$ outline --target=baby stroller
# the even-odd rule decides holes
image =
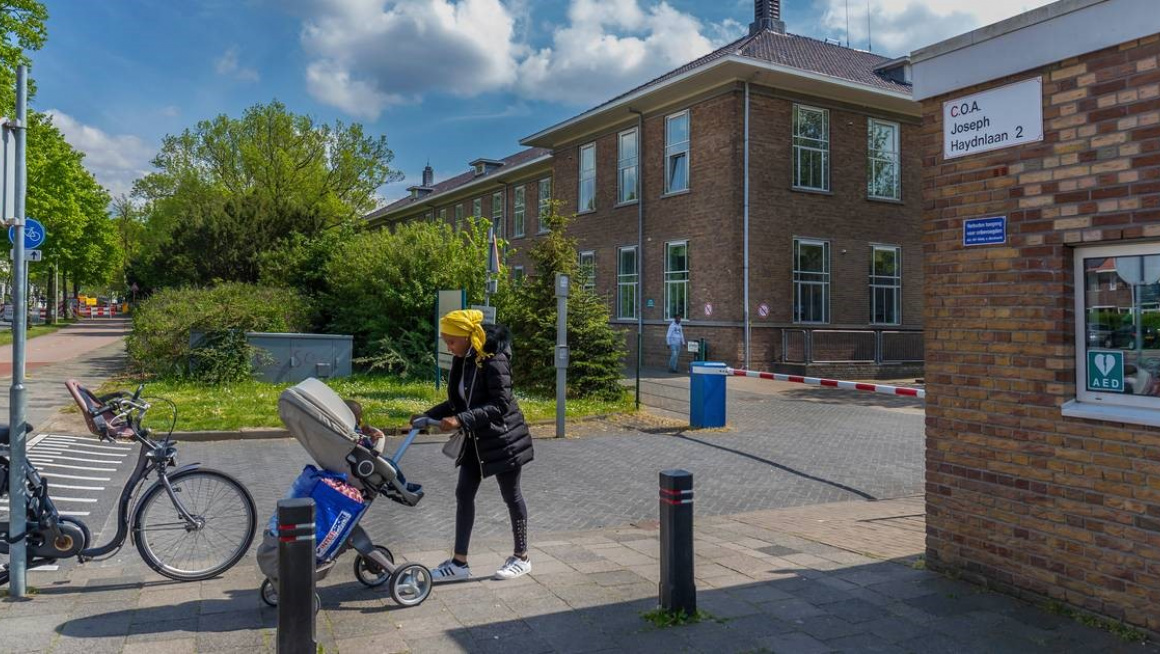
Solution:
[[[379,494],[408,507],[414,507],[424,497],[421,485],[407,482],[397,463],[421,429],[434,421],[418,420],[393,457],[387,458],[359,442],[354,415],[339,396],[321,381],[310,378],[284,391],[279,398],[279,414],[286,427],[308,452],[322,470],[309,466],[293,485],[289,497],[314,497],[316,501],[316,582],[326,577],[342,553],[353,547],[359,553],[354,562],[354,575],[364,586],[373,587],[388,583],[391,598],[402,606],[417,606],[430,595],[432,579],[429,569],[418,563],[396,565],[389,548],[374,544],[358,522]],[[273,518],[257,551],[258,566],[266,577],[260,589],[261,599],[270,606],[277,606],[278,572],[278,539]],[[316,595],[316,610],[320,605]]]

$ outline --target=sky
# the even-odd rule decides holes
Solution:
[[[380,188],[381,200],[394,200],[419,180],[428,161],[438,181],[465,171],[473,158],[501,158],[521,150],[520,139],[572,116],[744,35],[753,16],[753,0],[155,0],[49,0],[46,47],[32,55],[37,90],[33,108],[50,113],[69,141],[86,155],[85,164],[114,196],[131,191],[134,180],[146,174],[163,138],[220,114],[239,116],[246,107],[279,99],[293,111],[326,122],[362,123],[370,134],[385,134],[404,180]],[[782,0],[782,17],[791,33],[845,43],[892,57],[1044,4],[1049,0]]]

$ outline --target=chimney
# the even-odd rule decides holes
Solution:
[[[781,6],[781,0],[755,0],[755,20],[750,26],[750,35],[754,35],[768,29],[781,34],[785,34],[785,23],[780,19]]]
[[[428,162],[427,166],[423,169],[422,174],[422,187],[432,187],[434,179],[434,173],[432,168]]]

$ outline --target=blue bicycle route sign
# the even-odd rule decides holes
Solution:
[[[44,243],[47,233],[43,225],[37,220],[30,218],[26,218],[24,232],[24,244],[26,249],[35,249]],[[8,237],[11,243],[15,244],[15,226],[9,228]]]

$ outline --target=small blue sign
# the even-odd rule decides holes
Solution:
[[[969,246],[1002,244],[1006,243],[1007,216],[980,218],[965,220],[963,226],[963,246]]]
[[[37,220],[30,218],[26,218],[24,230],[24,245],[26,249],[35,249],[44,243],[47,233],[43,225]],[[15,244],[15,225],[9,228],[8,237],[11,243]]]

